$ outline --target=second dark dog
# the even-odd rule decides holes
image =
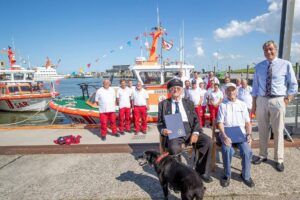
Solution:
[[[205,188],[201,179],[195,171],[184,164],[177,161],[174,156],[169,155],[166,153],[161,155],[155,151],[147,151],[142,154],[144,155],[139,156],[139,163],[142,167],[147,164],[153,165],[157,174],[164,193],[164,198],[168,200],[168,185],[169,185],[176,190],[181,192],[181,200],[193,200],[194,198],[197,200],[202,200],[204,195]]]

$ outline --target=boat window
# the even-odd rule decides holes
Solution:
[[[18,86],[12,86],[8,88],[10,93],[14,93],[19,92],[19,90]]]
[[[161,80],[161,73],[159,72],[140,72],[140,76],[142,80],[145,85],[156,85],[161,83],[160,78]]]
[[[21,86],[20,88],[22,92],[30,92],[31,90],[30,86],[26,85],[25,86]]]
[[[22,73],[14,73],[14,80],[23,80],[24,78],[24,74]]]
[[[1,94],[6,94],[6,88],[2,87],[1,90]]]
[[[165,71],[164,74],[164,81],[167,82],[175,77],[175,75],[177,71]]]
[[[33,80],[33,74],[26,74],[26,80]]]

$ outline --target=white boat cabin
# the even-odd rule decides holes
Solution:
[[[189,80],[194,70],[194,65],[190,65],[178,63],[165,63],[164,65],[160,65],[156,63],[153,63],[145,61],[140,57],[139,56],[136,60],[136,64],[132,66],[130,66],[130,68],[136,77],[138,81],[140,81],[145,85],[163,85],[171,79],[175,77],[176,73],[182,72],[182,80]]]

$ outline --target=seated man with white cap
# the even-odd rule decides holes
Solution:
[[[225,131],[225,127],[239,127],[245,136],[245,142],[234,143],[238,146],[240,151],[240,155],[242,158],[242,172],[241,177],[244,183],[249,187],[254,187],[254,183],[251,177],[251,164],[252,154],[251,145],[252,141],[251,134],[251,127],[249,115],[247,107],[245,103],[237,99],[237,89],[235,83],[228,83],[225,91],[227,96],[227,99],[223,101],[219,108],[218,112],[217,121],[218,127],[220,131],[220,136],[222,143],[222,154],[224,170],[224,176],[221,180],[221,186],[225,187],[229,186],[230,182],[231,174],[231,161],[234,154],[234,150],[232,146],[232,140]]]

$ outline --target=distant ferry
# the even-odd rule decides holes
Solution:
[[[56,70],[56,66],[52,64],[51,60],[47,57],[47,61],[45,65],[45,67],[36,67],[32,69],[35,71],[34,76],[34,81],[38,81],[51,82],[64,78],[64,75],[58,74]]]

